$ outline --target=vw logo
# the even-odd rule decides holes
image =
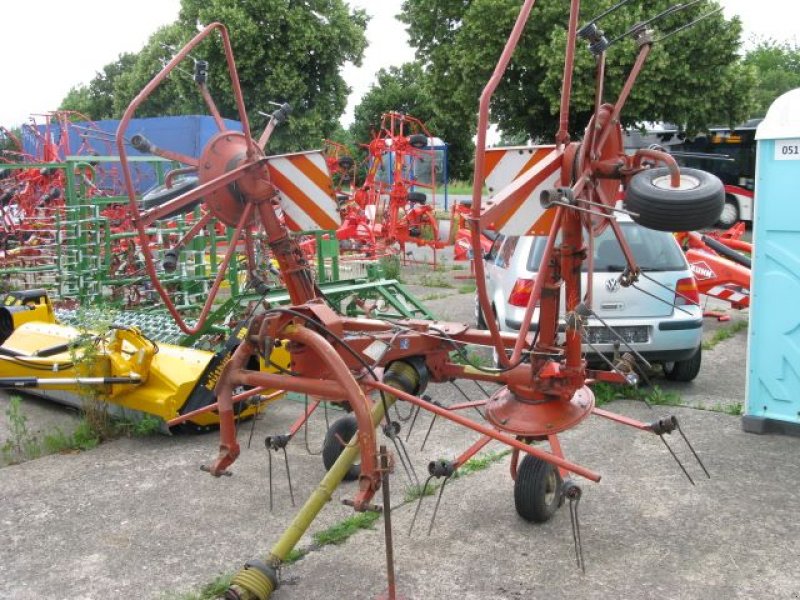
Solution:
[[[612,293],[618,291],[620,287],[619,279],[615,278],[610,278],[605,283],[605,287],[607,291]]]

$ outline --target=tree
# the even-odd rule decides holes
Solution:
[[[114,107],[115,87],[117,81],[121,74],[132,68],[136,61],[136,55],[131,53],[122,53],[116,61],[105,66],[88,84],[84,84],[71,88],[67,95],[62,101],[60,108],[64,110],[71,110],[79,112],[95,120],[112,118],[115,113]]]
[[[345,0],[307,0],[303,2],[279,0],[182,0],[178,21],[156,31],[131,64],[113,78],[114,97],[112,115],[118,118],[134,97],[174,54],[180,47],[197,34],[197,26],[219,21],[228,26],[251,128],[258,132],[268,120],[258,112],[271,113],[274,109],[270,101],[289,102],[295,110],[288,123],[277,130],[270,143],[270,152],[288,151],[320,145],[322,139],[336,130],[338,120],[344,109],[349,88],[339,72],[346,61],[360,64],[366,44],[365,32],[367,17],[363,10],[350,10]],[[192,81],[190,59],[181,71],[174,71],[168,79],[137,112],[136,116],[157,116],[205,112],[203,102]],[[238,119],[222,46],[217,36],[204,41],[191,55],[209,63],[208,86],[223,116]],[[83,102],[95,95],[99,84],[93,80],[86,91],[73,88],[65,102]]]
[[[716,122],[737,122],[746,117],[749,107],[749,70],[738,68],[737,55],[741,25],[737,17],[727,21],[718,13],[660,44],[655,44],[622,115],[624,126],[646,120],[676,122],[692,132]],[[495,65],[519,11],[520,0],[405,0],[400,18],[409,25],[410,40],[432,79],[446,83],[448,92],[437,97],[437,109],[462,123],[475,123],[479,96]],[[567,2],[541,2],[535,6],[522,38],[492,104],[492,119],[506,135],[552,140],[557,129],[568,12]],[[569,130],[574,140],[581,135],[590,117],[594,99],[595,60],[579,40],[576,56]],[[609,39],[672,5],[672,0],[653,0],[645,5],[631,3],[599,23],[608,33]],[[608,49],[605,99],[615,99],[635,58],[634,40],[626,39]],[[712,1],[703,6],[695,5],[658,23],[663,32],[688,22],[716,5]],[[611,0],[583,0],[581,22],[615,3]]]
[[[744,65],[753,69],[757,83],[754,90],[755,100],[755,108],[752,116],[764,116],[769,107],[776,98],[787,91],[800,87],[800,45],[785,42],[781,43],[771,39],[762,40],[751,50],[747,52],[743,61]]]

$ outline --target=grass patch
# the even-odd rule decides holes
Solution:
[[[122,436],[139,437],[150,435],[160,430],[162,421],[149,414],[138,420],[99,418],[99,409],[90,412],[84,411],[73,432],[68,434],[58,427],[40,436],[30,431],[28,425],[28,417],[23,411],[21,398],[13,395],[6,410],[6,421],[11,435],[0,445],[0,453],[5,463],[12,464],[34,459],[46,454],[91,450],[105,440],[117,438]]]
[[[223,596],[229,587],[234,576],[233,572],[220,575],[211,582],[202,587],[199,591],[194,592],[174,593],[168,593],[163,596],[163,600],[214,600]]]
[[[397,281],[402,283],[400,261],[399,257],[395,255],[388,255],[380,258],[379,265],[384,278]]]
[[[731,338],[737,333],[748,328],[748,321],[738,321],[727,327],[722,327],[716,330],[710,339],[703,341],[702,346],[703,350],[711,350],[721,342]]]
[[[463,350],[460,352],[455,352],[451,353],[450,358],[452,362],[463,365],[484,368],[493,366],[491,359],[473,350]]]
[[[627,385],[616,385],[604,382],[595,382],[590,386],[595,395],[595,401],[597,406],[601,406],[614,400],[625,399],[646,401],[652,405],[660,405],[673,406],[682,405],[682,397],[677,392],[671,391],[665,392],[659,386],[654,386],[649,390]]]
[[[438,272],[434,272],[430,274],[424,274],[419,278],[419,286],[442,288],[454,288],[453,284],[448,281],[448,279]]]
[[[458,287],[458,292],[461,294],[468,294],[476,292],[476,284],[472,283],[466,283]]]
[[[286,558],[282,562],[283,565],[287,565],[292,564],[298,561],[304,557],[309,552],[306,550],[294,548],[288,553]]]
[[[341,521],[326,529],[313,534],[314,542],[319,546],[334,544],[342,544],[354,534],[363,529],[372,529],[375,522],[380,516],[380,513],[374,512],[364,512],[356,514]]]
[[[448,297],[452,294],[444,293],[431,293],[420,298],[421,301],[427,301],[436,300]]]

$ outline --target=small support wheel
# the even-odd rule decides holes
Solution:
[[[195,174],[177,179],[169,189],[165,184],[158,185],[144,194],[142,198],[142,205],[144,209],[151,209],[159,206],[170,200],[178,197],[199,186],[199,179]],[[200,197],[198,200],[183,208],[167,215],[161,219],[171,218],[177,215],[191,211],[203,201]]]
[[[723,184],[715,175],[696,169],[684,168],[680,169],[680,185],[676,188],[671,187],[670,174],[668,168],[654,168],[640,172],[632,177],[627,189],[625,204],[627,209],[639,215],[632,219],[643,226],[651,229],[670,232],[681,231],[690,231],[712,226],[718,221],[725,202],[725,193]]]
[[[326,433],[323,444],[322,453],[323,463],[327,471],[331,468],[339,457],[344,448],[341,442],[348,443],[358,431],[357,419],[353,416],[349,415],[340,418],[333,422]],[[360,462],[352,465],[344,477],[344,481],[356,481],[360,476]]]
[[[519,465],[515,482],[514,493],[515,507],[519,515],[525,520],[540,523],[548,521],[563,503],[562,480],[558,471],[553,465],[536,457],[526,454]]]
[[[414,134],[409,137],[409,143],[413,148],[420,149],[425,148],[428,144],[428,137],[423,134]]]

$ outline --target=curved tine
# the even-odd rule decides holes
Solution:
[[[412,518],[408,532],[408,535],[411,535],[419,512],[423,501],[426,495],[427,490],[428,486],[431,481],[435,476],[431,474],[426,480],[420,492],[420,494],[414,514]]]
[[[444,477],[444,479],[440,487],[436,502],[429,526],[428,530],[427,535],[430,536],[433,528],[440,504],[447,482],[450,480],[451,476]]]

